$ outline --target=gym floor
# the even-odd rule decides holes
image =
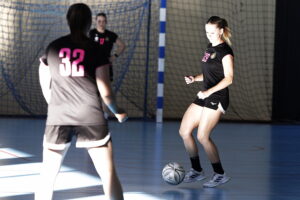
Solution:
[[[202,187],[203,181],[194,183],[182,183],[176,186],[169,185],[161,179],[161,169],[169,162],[179,162],[187,171],[190,167],[189,159],[184,149],[182,141],[178,134],[179,121],[169,121],[159,124],[154,122],[130,121],[120,124],[113,120],[109,122],[113,140],[114,156],[118,174],[123,187],[125,200],[296,200],[300,198],[300,125],[284,125],[245,123],[234,123],[222,122],[214,129],[212,137],[218,147],[224,168],[228,176],[233,177],[229,182],[219,187],[210,189]],[[38,183],[39,171],[42,159],[42,143],[45,120],[41,119],[1,118],[0,119],[0,200],[34,200],[34,191]],[[101,182],[85,149],[76,149],[73,143],[66,157],[55,185],[54,200],[100,200],[104,198]],[[212,174],[212,168],[201,146],[199,145],[201,163],[209,179]]]

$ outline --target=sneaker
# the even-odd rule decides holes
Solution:
[[[221,184],[223,184],[229,181],[230,179],[230,177],[226,176],[225,172],[224,174],[219,174],[215,173],[210,181],[207,182],[203,184],[203,188],[204,187],[210,188],[215,187]]]
[[[183,181],[183,182],[188,183],[202,180],[206,178],[204,174],[204,171],[203,170],[200,172],[197,171],[192,168],[186,173],[184,180]]]

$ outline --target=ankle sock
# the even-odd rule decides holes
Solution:
[[[200,163],[200,159],[199,156],[194,156],[196,157],[191,157],[190,159],[192,166],[193,169],[199,172],[203,171],[202,170]]]
[[[224,172],[221,162],[217,162],[219,163],[212,163],[212,165],[214,172],[220,174],[224,174]]]

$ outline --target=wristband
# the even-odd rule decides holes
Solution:
[[[107,106],[112,113],[117,114],[118,113],[117,109],[118,111],[117,106],[115,103],[111,103],[107,105]]]

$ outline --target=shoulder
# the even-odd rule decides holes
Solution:
[[[225,41],[222,46],[223,50],[227,52],[231,52],[233,55],[233,51],[231,46],[229,46]]]
[[[47,49],[54,48],[55,48],[61,45],[69,42],[70,40],[69,36],[67,35],[68,36],[63,36],[54,40],[51,42],[49,44],[47,48]]]
[[[53,55],[55,58],[55,56],[61,47],[68,42],[69,38],[67,36],[63,36],[61,37],[56,39],[49,43],[43,55],[40,59],[40,60],[44,62],[43,63],[48,65],[48,58],[51,57],[52,59]]]
[[[218,46],[217,50],[221,55],[221,57],[223,57],[229,54],[233,56],[234,56],[234,54],[232,48],[225,42],[223,43],[222,44]]]
[[[63,42],[67,42],[70,41],[70,35],[66,35],[61,37],[60,37],[52,41],[50,44],[55,44]]]
[[[98,32],[95,28],[90,30],[88,35],[90,38],[93,37],[98,34]]]
[[[108,35],[112,36],[117,37],[117,34],[114,32],[107,29],[105,31],[107,35]]]
[[[96,28],[92,29],[88,32],[91,33],[96,33],[98,31],[95,29]]]

